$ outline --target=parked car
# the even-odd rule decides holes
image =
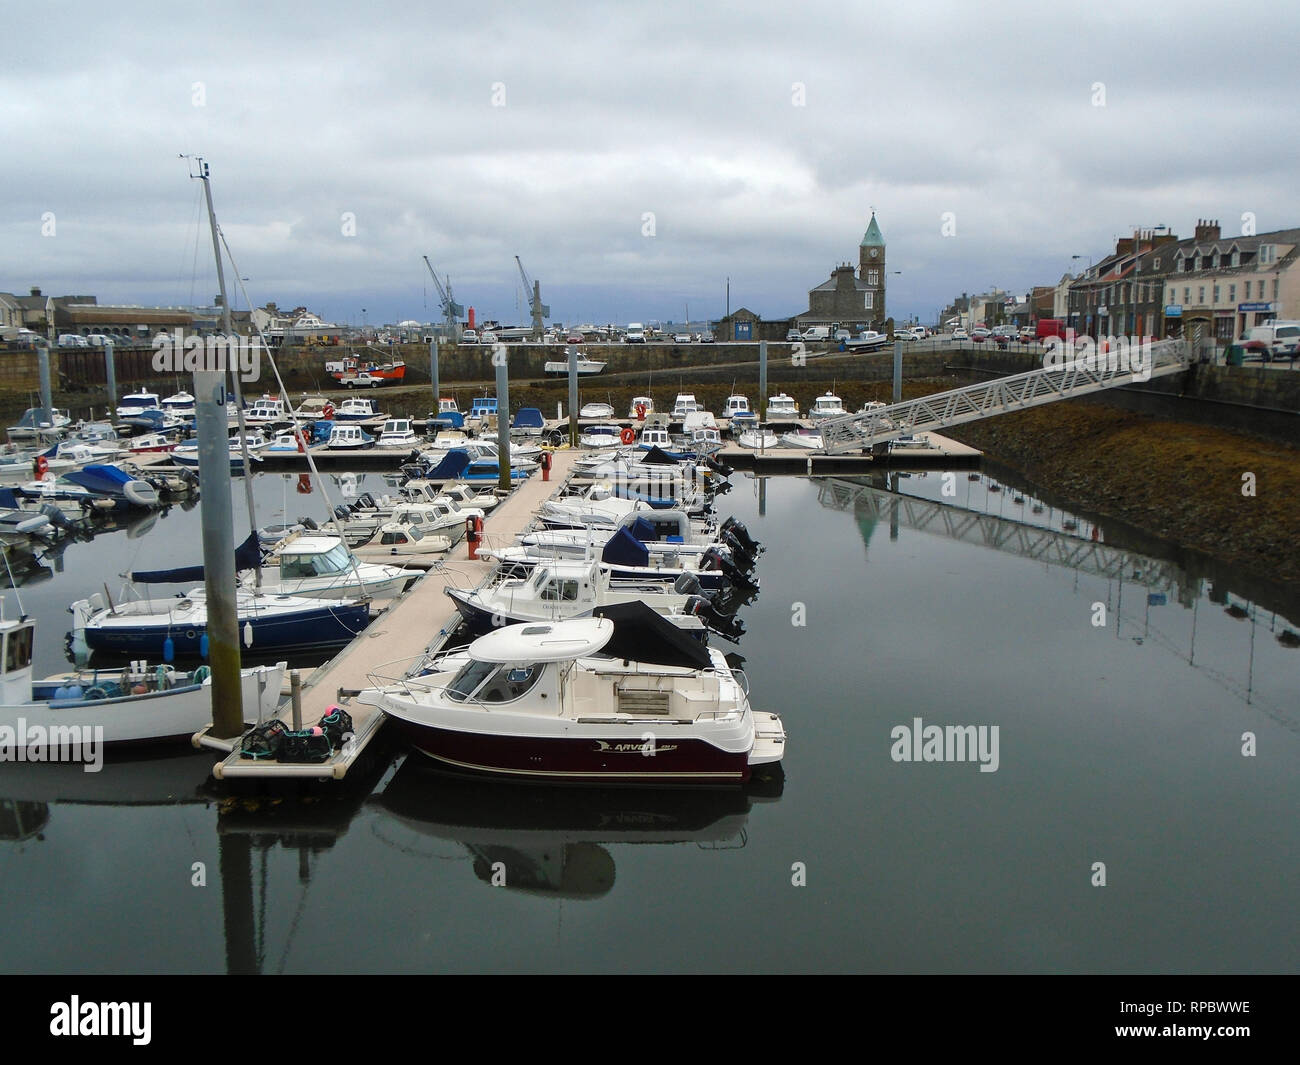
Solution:
[[[833,339],[837,342],[847,341],[847,340],[851,339],[852,335],[849,330],[840,329],[835,332]]]
[[[375,388],[381,385],[383,379],[371,376],[368,372],[362,371],[351,377],[345,378],[342,383],[349,389],[360,387],[366,387]]]
[[[479,335],[478,343],[482,345],[493,344],[497,343],[498,338],[496,333],[491,331],[484,331]]]
[[[900,330],[895,332],[895,339],[906,341],[916,341],[919,339],[917,335],[907,330]]]
[[[701,343],[710,344],[715,343],[715,338],[713,334],[705,332],[699,338]]]
[[[1033,327],[1025,326],[1019,330],[1019,340],[1027,343],[1035,340],[1035,331]]]
[[[785,338],[787,342],[797,342],[802,340],[803,336],[800,330],[791,328],[793,329],[788,330]]]
[[[808,328],[802,335],[802,339],[806,341],[825,341],[829,340],[830,332],[829,327],[823,326],[814,326]]]
[[[578,345],[583,343],[584,339],[583,334],[576,332],[571,332],[566,335],[565,342],[566,345]]]
[[[673,338],[673,342],[679,344],[688,344],[693,342],[691,334],[687,333],[676,333]]]
[[[476,330],[472,329],[467,329],[462,332],[461,343],[474,344],[478,342],[478,338]]]
[[[964,328],[959,327],[953,330],[952,337],[952,341],[967,341],[971,338]]]

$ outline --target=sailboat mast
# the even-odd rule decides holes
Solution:
[[[233,341],[232,315],[225,282],[223,262],[210,185],[208,165],[201,157],[198,161],[198,175],[203,184],[214,252],[222,310],[223,333],[226,343],[225,348],[230,358],[227,373],[236,403],[237,422],[244,470],[244,486],[250,527],[253,537],[257,537],[257,530],[253,496],[251,467],[247,445],[246,426],[243,400],[238,369],[230,346]],[[258,561],[254,568],[255,593],[260,593],[262,585],[262,576],[259,551]]]

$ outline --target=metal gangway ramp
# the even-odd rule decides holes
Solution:
[[[1111,388],[1185,371],[1190,363],[1187,348],[1182,340],[1165,340],[1149,345],[1149,364],[1135,371],[1128,358],[1127,345],[1119,344],[1116,349],[1080,358],[1059,367],[1037,369],[864,412],[827,419],[818,423],[823,442],[822,453],[833,455],[863,450],[910,433],[933,430],[1084,395]]]

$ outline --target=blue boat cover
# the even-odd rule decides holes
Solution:
[[[631,534],[635,538],[643,543],[658,540],[657,529],[643,517],[637,517],[630,526],[624,526]]]
[[[620,527],[607,542],[602,552],[602,562],[612,565],[644,567],[649,566],[649,552],[643,543],[635,537],[627,527]]]
[[[7,488],[0,488],[0,508],[5,509],[19,509],[19,504],[12,489]]]
[[[115,466],[90,464],[81,469],[64,474],[64,480],[77,485],[92,493],[116,499],[123,497],[123,486],[134,479],[124,471]]]
[[[516,414],[512,422],[512,428],[544,428],[545,421],[540,410],[536,408],[521,408]]]
[[[204,567],[200,565],[163,570],[132,572],[131,580],[138,583],[183,583],[192,584],[204,581]],[[236,571],[251,569],[260,564],[261,552],[256,533],[250,533],[249,537],[235,549],[235,565]]]
[[[442,427],[448,427],[456,429],[462,429],[464,425],[464,416],[458,412],[443,412],[432,419],[433,423]]]

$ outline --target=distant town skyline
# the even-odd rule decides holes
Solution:
[[[1299,77],[1291,50],[1300,16],[1290,4],[1257,3],[1228,46],[1220,6],[1156,2],[1090,14],[1017,1],[980,8],[941,2],[860,11],[829,4],[709,9],[670,1],[651,12],[575,5],[442,7],[385,3],[360,20],[353,5],[317,3],[309,20],[265,5],[230,4],[228,24],[256,31],[237,36],[214,32],[209,13],[124,2],[111,9],[73,2],[59,31],[60,63],[31,45],[48,37],[47,14],[27,7],[6,16],[13,52],[2,71],[8,151],[2,160],[0,291],[95,294],[102,302],[204,305],[217,290],[205,218],[181,153],[203,155],[211,166],[217,212],[253,304],[303,305],[340,325],[442,318],[422,255],[481,318],[524,323],[529,315],[514,257],[518,255],[560,323],[719,320],[731,304],[775,319],[806,311],[808,290],[850,261],[874,208],[889,248],[888,314],[928,322],[960,292],[1029,292],[1108,254],[1118,237],[1163,224],[1185,237],[1201,216],[1262,231],[1292,226],[1300,145],[1290,136]],[[1242,56],[1268,77],[1242,78]],[[232,305],[247,306],[229,271]]]

